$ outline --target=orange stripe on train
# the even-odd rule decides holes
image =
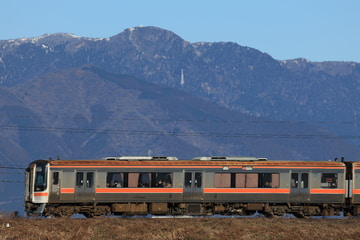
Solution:
[[[289,189],[277,188],[265,188],[261,189],[255,188],[205,188],[204,191],[204,193],[281,193],[286,194],[290,193],[290,190]]]
[[[96,191],[96,193],[183,193],[183,189],[181,188],[97,188]]]
[[[344,189],[310,189],[310,194],[345,194],[346,192],[346,190]]]
[[[48,193],[46,192],[34,192],[34,196],[37,197],[44,196],[48,196]]]
[[[61,190],[61,193],[74,193],[75,192],[74,188],[61,188],[60,192]]]
[[[86,165],[55,165],[49,167],[53,169],[58,168],[85,168],[89,169],[106,168],[132,168],[130,169],[137,168],[141,169],[148,168],[173,168],[177,169],[190,168],[210,168],[214,169],[218,168],[222,169],[224,167],[223,165],[215,166],[176,166],[172,165],[168,166],[146,165],[145,166],[137,165],[126,165],[106,166],[102,166],[92,165],[94,166]],[[230,168],[232,167],[231,165]]]

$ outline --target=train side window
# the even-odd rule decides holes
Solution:
[[[236,173],[235,176],[235,188],[245,188],[246,176],[246,174],[244,173]]]
[[[147,188],[151,186],[151,174],[149,173],[141,173],[139,174],[138,183],[138,187],[143,187]]]
[[[291,176],[291,188],[298,188],[298,173],[292,173]]]
[[[124,187],[124,173],[116,172],[109,172],[108,171],[107,176],[106,186],[109,187],[115,188]]]
[[[306,173],[302,173],[301,176],[301,188],[308,188],[308,183],[309,183],[308,179],[308,175],[310,174]]]
[[[152,179],[155,181],[152,183],[152,187],[165,187],[167,188],[172,187],[172,173],[155,173],[151,174],[153,175]]]
[[[83,187],[83,182],[84,184],[83,179],[83,172],[77,172],[76,175],[76,187]]]
[[[278,173],[273,173],[272,176],[272,187],[275,188],[279,188],[280,186],[280,174]]]
[[[128,187],[130,188],[134,188],[138,187],[138,185],[139,173],[128,173]]]
[[[260,173],[259,176],[259,188],[278,188],[279,186],[279,174],[277,173]]]
[[[202,186],[202,173],[200,172],[195,172],[195,178],[194,182],[195,180],[194,184],[195,188],[201,188]]]
[[[338,177],[336,173],[323,173],[321,177],[321,188],[337,188],[338,184]]]
[[[259,174],[257,173],[237,173],[235,176],[235,187],[238,188],[256,188],[258,187],[259,179]]]
[[[247,188],[257,188],[258,186],[258,173],[248,173],[247,175],[246,173],[245,186]]]
[[[184,184],[186,188],[190,188],[192,183],[192,174],[191,172],[187,172],[185,173]]]
[[[214,184],[215,188],[230,188],[231,186],[231,174],[229,173],[215,173],[214,180]]]
[[[271,173],[261,173],[259,174],[258,175],[259,179],[258,183],[258,187],[261,188],[271,188],[271,184],[272,182],[271,177]]]
[[[93,187],[94,177],[94,173],[92,172],[87,172],[86,175],[86,187],[91,188]]]
[[[59,172],[53,172],[53,185],[58,185],[59,183]]]

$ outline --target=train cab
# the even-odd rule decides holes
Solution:
[[[49,194],[49,160],[39,160],[31,163],[25,172],[26,179],[25,182],[25,211],[29,213],[37,214],[41,214],[45,207],[48,202]]]

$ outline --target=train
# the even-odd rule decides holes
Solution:
[[[25,211],[28,216],[39,216],[68,217],[74,214],[82,214],[87,217],[109,216],[154,215],[234,215],[245,216],[259,213],[269,217],[282,216],[286,214],[292,214],[297,217],[322,216],[334,216],[342,214],[346,216],[355,216],[360,214],[360,162],[341,161],[298,161],[272,160],[254,157],[199,157],[188,160],[180,160],[174,157],[121,156],[90,160],[59,160],[48,159],[32,161],[25,171]]]

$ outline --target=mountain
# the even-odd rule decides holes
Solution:
[[[358,154],[357,149],[341,140],[334,141],[335,136],[325,130],[306,123],[300,124],[293,122],[276,122],[227,109],[216,103],[191,95],[186,92],[156,84],[149,83],[131,76],[114,74],[88,64],[80,68],[55,71],[13,87],[10,89],[2,88],[1,115],[6,116],[1,122],[3,132],[2,137],[11,141],[13,145],[2,148],[11,152],[6,154],[26,161],[30,159],[54,157],[69,158],[98,158],[117,155],[174,155],[180,158],[190,158],[202,155],[259,155],[276,159],[328,159],[339,154],[336,145],[346,149],[350,157]],[[324,139],[315,139],[322,136],[332,139],[329,143]],[[319,152],[316,148],[323,149],[329,147],[326,152]],[[283,141],[282,138],[293,140]],[[281,138],[276,141],[272,138]]]
[[[229,109],[246,114],[274,120],[314,123],[335,133],[358,146],[357,138],[359,131],[357,120],[359,112],[358,99],[360,64],[352,62],[327,62],[315,63],[302,59],[279,61],[255,49],[228,42],[206,43],[189,43],[170,31],[154,27],[138,27],[127,29],[121,33],[110,38],[98,39],[85,38],[65,33],[49,34],[34,38],[7,40],[0,41],[0,82],[3,87],[15,88],[47,73],[64,69],[78,68],[90,64],[111,73],[127,75],[153,83],[180,90],[216,103]],[[20,105],[17,111],[22,111]]]
[[[147,83],[159,84],[157,88],[179,90],[176,94],[187,94],[201,98],[238,113],[270,120],[277,120],[280,124],[290,123],[298,126],[308,123],[324,130],[359,147],[358,137],[360,133],[357,122],[359,108],[356,104],[359,100],[360,63],[350,62],[311,62],[302,58],[283,61],[275,60],[269,55],[252,48],[229,42],[201,43],[191,43],[184,40],[173,32],[155,27],[137,27],[128,29],[112,37],[95,39],[81,37],[66,33],[48,34],[38,37],[0,41],[0,79],[3,103],[0,110],[4,112],[3,123],[21,122],[36,126],[38,122],[50,124],[59,119],[44,119],[44,115],[57,116],[68,116],[72,108],[64,108],[54,112],[48,113],[57,102],[51,97],[62,91],[64,98],[79,100],[75,105],[96,101],[97,95],[93,90],[89,100],[84,102],[85,96],[67,96],[75,91],[68,88],[80,81],[67,74],[60,70],[78,69],[84,66],[94,66],[98,69],[106,72],[143,80]],[[33,148],[27,138],[20,138],[11,144],[17,153],[27,154],[29,150],[31,158],[54,154],[31,153]],[[314,158],[322,158],[324,149],[319,149],[317,156],[311,153],[303,155],[274,154],[266,149],[264,155],[286,158],[300,156],[307,159]],[[98,127],[91,121],[92,109],[82,109],[85,113],[78,113],[84,118],[78,128]],[[84,151],[80,152],[75,149],[71,151],[60,151],[61,155],[72,157],[92,157]],[[62,79],[62,73],[74,81],[61,85],[54,82],[50,85],[44,84],[52,79]],[[45,143],[52,146],[62,142],[62,135],[58,134]],[[35,81],[42,90],[38,90],[37,97],[30,98],[30,90]],[[25,129],[23,135],[38,133],[39,129]],[[37,118],[12,118],[23,113]],[[253,129],[262,129],[264,124],[260,121],[255,128],[247,129],[250,134]],[[237,154],[257,155],[257,152],[243,151]],[[348,155],[345,149],[337,148],[337,152],[342,155]],[[7,127],[6,131],[14,133],[15,129]],[[36,109],[46,102],[52,103],[42,106],[42,110]],[[5,151],[9,142],[3,141]],[[227,152],[215,151],[219,156]],[[47,130],[50,136],[55,130]],[[319,136],[320,140],[325,140],[326,136]],[[294,141],[300,139],[295,133]],[[32,108],[25,108],[30,103]],[[69,115],[76,118],[75,114]]]
[[[347,121],[356,122],[359,109],[356,103],[359,99],[360,64],[352,62],[327,62],[315,63],[302,59],[282,61],[275,60],[269,55],[252,48],[241,46],[235,43],[227,42],[205,43],[189,43],[170,31],[154,27],[138,27],[127,29],[121,33],[110,38],[100,39],[83,38],[68,34],[48,34],[35,38],[0,41],[0,80],[3,86],[13,86],[53,70],[80,67],[87,64],[91,64],[109,72],[130,75],[154,83],[158,83],[169,87],[183,90],[193,95],[199,96],[216,102],[230,109],[257,116],[261,116],[279,120],[308,121]],[[181,84],[181,71],[184,75],[184,84]],[[353,125],[347,131],[358,131]],[[339,132],[337,126],[331,129]]]

